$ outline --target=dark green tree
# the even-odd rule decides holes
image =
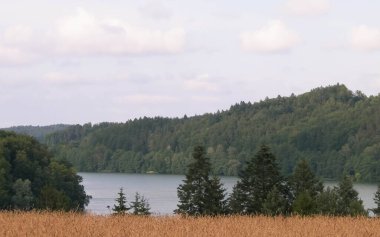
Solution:
[[[297,165],[294,170],[293,174],[290,179],[290,184],[296,198],[300,193],[307,192],[308,192],[311,197],[314,198],[320,193],[323,191],[323,185],[322,181],[318,179],[312,171],[308,163],[305,159],[302,159]]]
[[[315,175],[311,170],[306,160],[302,159],[297,165],[294,170],[294,172],[290,179],[290,185],[294,195],[295,199],[293,205],[293,212],[303,215],[308,215],[313,214],[317,212],[316,207],[316,200],[318,195],[323,192],[323,184]]]
[[[123,188],[120,188],[120,190],[118,193],[118,197],[115,199],[116,203],[112,209],[114,213],[114,214],[118,215],[122,215],[127,214],[128,210],[130,210],[130,207],[127,206],[127,201],[126,196],[123,191]]]
[[[294,213],[301,215],[309,215],[313,214],[317,212],[317,198],[313,199],[313,197],[311,197],[310,192],[306,191],[304,192],[299,192],[295,199],[293,203],[292,209]]]
[[[137,215],[149,215],[151,214],[150,210],[150,206],[147,199],[143,196],[136,192],[134,201],[132,201],[130,207],[132,210],[132,214]]]
[[[338,204],[339,196],[336,188],[333,188],[327,187],[324,191],[317,196],[316,201],[316,213],[321,215],[325,215],[334,216],[339,215],[338,210]],[[302,208],[302,212],[306,209]]]
[[[280,215],[286,213],[287,209],[288,201],[284,196],[282,192],[276,187],[278,186],[274,186],[270,192],[268,194],[263,204],[263,213],[266,215],[273,216]]]
[[[83,185],[80,184],[82,179],[68,162],[53,160],[46,147],[31,137],[8,132],[0,131],[0,209],[20,209],[24,210],[37,209],[41,209],[73,211],[83,211],[88,202],[90,197],[86,195]]]
[[[340,181],[336,190],[337,192],[338,197],[337,208],[337,214],[345,216],[346,215],[356,216],[359,215],[367,215],[367,213],[364,208],[362,200],[359,199],[358,193],[357,191],[353,189],[353,185],[352,178],[349,176],[344,176],[342,180]]]
[[[377,190],[375,194],[374,201],[376,205],[376,208],[372,209],[371,209],[373,213],[377,216],[380,216],[380,185],[379,183]]]
[[[245,170],[241,174],[239,180],[233,189],[233,192],[230,197],[229,204],[232,213],[247,214],[261,214],[265,213],[263,206],[269,196],[274,200],[281,199],[287,200],[284,203],[285,207],[277,207],[274,209],[288,212],[289,206],[290,194],[286,182],[280,174],[279,169],[276,163],[276,159],[269,149],[266,145],[262,145],[254,157],[249,161]],[[269,208],[269,203],[274,203],[268,200],[267,209]],[[269,195],[271,191],[276,192]],[[277,195],[277,191],[282,195]]]
[[[13,185],[13,188],[14,194],[12,198],[13,208],[16,209],[24,210],[28,210],[32,209],[33,200],[34,200],[33,194],[31,190],[31,183],[28,179],[24,180],[20,179],[17,179]]]
[[[178,208],[175,211],[175,213],[186,215],[191,215],[195,216],[204,215],[217,215],[225,212],[225,199],[224,190],[218,178],[210,178],[211,165],[206,155],[204,147],[200,146],[195,146],[193,153],[194,163],[189,164],[187,173],[186,174],[186,178],[183,182],[177,189],[177,193],[179,200]]]

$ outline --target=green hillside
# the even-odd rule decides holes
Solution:
[[[232,106],[229,110],[199,116],[179,118],[143,118],[131,120],[124,123],[109,123],[77,125],[49,135],[46,139],[46,143],[58,158],[65,158],[74,164],[80,171],[123,172],[144,173],[150,171],[165,173],[183,174],[190,159],[193,146],[199,144],[204,145],[212,162],[215,174],[226,175],[237,175],[245,163],[254,153],[259,145],[263,143],[269,145],[277,156],[282,172],[287,175],[291,173],[297,161],[302,158],[306,158],[316,173],[324,178],[337,179],[344,173],[355,175],[358,181],[378,181],[380,177],[380,96],[366,96],[359,91],[354,93],[344,86],[338,85],[315,89],[302,95],[269,99],[255,103],[242,102]]]
[[[39,141],[44,141],[46,135],[55,132],[63,130],[69,127],[71,125],[58,124],[57,125],[41,126],[15,126],[8,128],[4,128],[0,129],[1,130],[8,131],[12,131],[18,134],[27,135],[31,136],[35,138]]]

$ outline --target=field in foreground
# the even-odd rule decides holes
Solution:
[[[98,236],[380,236],[380,218],[359,218],[309,217],[305,218],[299,217],[292,217],[288,218],[278,217],[273,218],[269,217],[234,217],[200,218],[160,217],[138,217],[130,216],[118,217],[86,215],[67,213],[20,213],[0,212],[0,236],[89,236],[93,237]]]

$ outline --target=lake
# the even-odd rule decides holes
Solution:
[[[83,178],[83,183],[86,193],[92,196],[90,203],[86,210],[91,213],[98,214],[109,214],[112,212],[106,207],[110,205],[111,209],[115,203],[115,199],[120,188],[123,187],[128,202],[133,201],[136,191],[147,198],[151,207],[152,214],[161,215],[168,215],[173,214],[173,210],[176,209],[178,201],[177,194],[177,188],[185,177],[184,175],[143,174],[102,173],[79,173]],[[363,201],[365,208],[374,208],[375,204],[373,200],[377,187],[377,184],[355,184],[354,187],[359,193],[360,197]],[[221,180],[228,193],[232,192],[232,188],[238,179],[237,177],[227,177],[223,176]],[[337,182],[326,182],[325,186],[334,186]]]

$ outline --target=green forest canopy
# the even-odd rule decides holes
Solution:
[[[289,175],[298,161],[304,158],[309,162],[314,172],[319,176],[329,179],[339,179],[344,174],[354,175],[358,181],[379,181],[380,174],[380,96],[368,97],[359,91],[353,93],[343,85],[337,85],[317,88],[297,96],[279,97],[254,103],[241,102],[232,106],[228,110],[191,117],[174,118],[155,117],[130,120],[124,123],[108,123],[75,125],[48,135],[45,141],[51,151],[60,159],[65,159],[73,163],[75,167],[81,171],[144,173],[148,171],[175,174],[185,174],[186,166],[191,160],[192,147],[199,144],[205,146],[213,167],[213,173],[221,175],[237,175],[261,144],[266,144],[271,147],[278,160],[283,175]]]
[[[65,161],[52,160],[50,154],[45,147],[31,137],[24,135],[17,135],[12,132],[0,131],[0,209],[13,210],[13,209],[24,210],[38,209],[83,211],[89,200],[89,196],[87,196],[82,185],[80,185],[82,178],[77,175],[73,167]]]

